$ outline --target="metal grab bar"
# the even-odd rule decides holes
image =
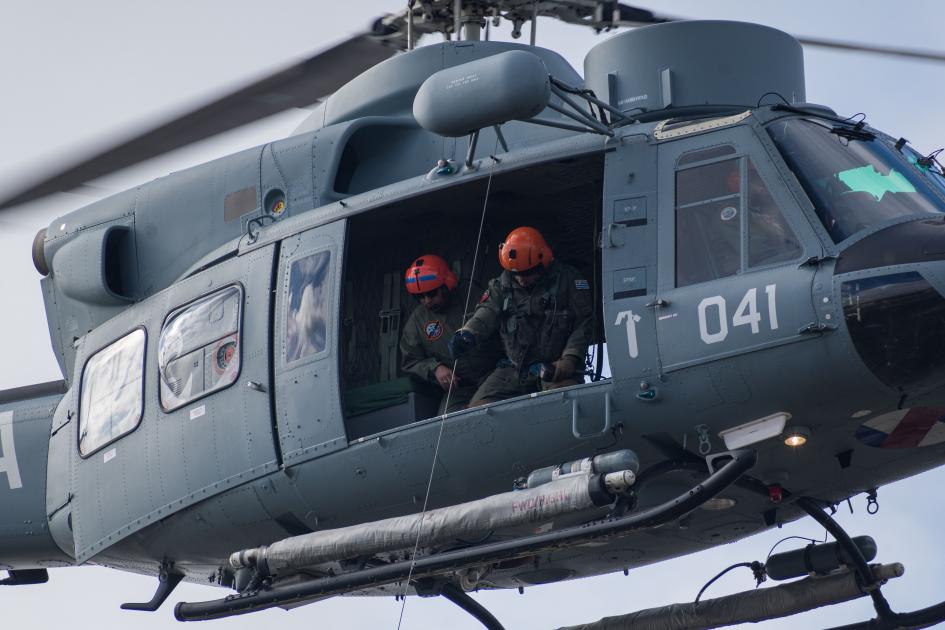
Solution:
[[[572,398],[572,433],[576,439],[589,439],[604,436],[612,429],[611,402],[611,396],[609,390],[604,393],[604,425],[600,432],[583,434],[578,427],[578,422],[580,417],[579,398]]]

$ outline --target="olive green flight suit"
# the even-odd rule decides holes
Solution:
[[[401,367],[404,372],[414,375],[439,387],[435,374],[436,368],[441,364],[453,370],[454,361],[451,357],[448,346],[449,340],[465,321],[464,304],[468,291],[461,285],[450,293],[450,303],[443,312],[435,312],[421,304],[414,309],[404,326],[399,344],[402,358]],[[457,361],[454,375],[458,380],[458,387],[455,383],[448,394],[448,408],[446,391],[441,401],[439,414],[464,409],[482,382],[495,368],[502,355],[498,337],[493,335],[491,339],[484,336],[477,349]]]
[[[498,367],[485,381],[469,402],[473,406],[534,392],[582,383],[585,379],[581,375],[554,383],[542,382],[538,375],[530,372],[532,364],[554,362],[566,356],[573,358],[578,370],[582,369],[587,349],[593,333],[593,293],[588,282],[576,268],[554,260],[545,273],[533,287],[527,289],[519,285],[508,270],[491,281],[474,314],[464,327],[479,340],[487,339],[498,331],[508,358],[506,365]]]

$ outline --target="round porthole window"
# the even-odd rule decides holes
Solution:
[[[285,192],[280,189],[272,189],[267,193],[264,201],[264,205],[267,213],[277,217],[281,216],[285,211],[287,207]]]

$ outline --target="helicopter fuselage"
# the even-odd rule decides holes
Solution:
[[[219,581],[229,553],[300,534],[420,511],[429,490],[429,507],[447,506],[510,490],[514,480],[538,468],[626,447],[639,455],[644,472],[667,462],[698,459],[748,443],[759,452],[752,476],[772,491],[768,496],[733,487],[713,509],[696,510],[673,526],[626,536],[597,546],[492,568],[487,586],[514,587],[631,568],[738,539],[803,515],[780,492],[834,502],[941,464],[945,455],[945,364],[940,362],[945,298],[945,197],[940,183],[883,133],[840,121],[827,108],[758,106],[618,126],[611,138],[509,122],[498,135],[483,129],[472,168],[460,164],[470,140],[443,139],[422,129],[399,109],[386,116],[371,109],[410,99],[394,89],[372,104],[342,109],[357,85],[323,108],[319,128],[170,176],[60,218],[46,230],[41,257],[52,273],[42,281],[51,334],[68,390],[23,391],[0,400],[0,498],[18,507],[1,518],[0,559],[14,569],[90,562],[150,573],[170,559],[189,579]],[[523,223],[544,229],[558,257],[572,261],[586,273],[597,304],[598,354],[606,351],[608,369],[588,362],[589,382],[435,417],[435,394],[399,377],[396,349],[398,327],[410,305],[398,276],[413,253],[441,248],[464,276],[486,281],[496,270],[495,249],[473,247]],[[836,141],[865,162],[817,165],[847,189],[837,193],[802,165],[815,162],[794,138],[806,133]],[[638,496],[641,506],[654,505],[690,487],[703,473],[682,467],[647,479]],[[442,48],[467,59],[505,49],[496,43]],[[849,218],[870,204],[885,205],[860,225]],[[556,58],[545,54],[550,71],[576,82]]]

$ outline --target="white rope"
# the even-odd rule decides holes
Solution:
[[[435,472],[435,467],[442,438],[445,421],[449,406],[449,400],[455,379],[455,377],[451,379],[442,413],[440,417],[439,428],[429,475],[416,538],[411,559],[410,567],[401,598],[401,608],[396,630],[400,630],[406,605],[407,594],[415,565],[422,531],[422,526],[427,507]],[[494,170],[498,161],[493,157],[488,177],[474,255],[463,313],[468,313],[472,289],[481,241]],[[459,360],[454,359],[452,371],[454,375]],[[498,136],[493,152],[493,156],[498,148]]]

